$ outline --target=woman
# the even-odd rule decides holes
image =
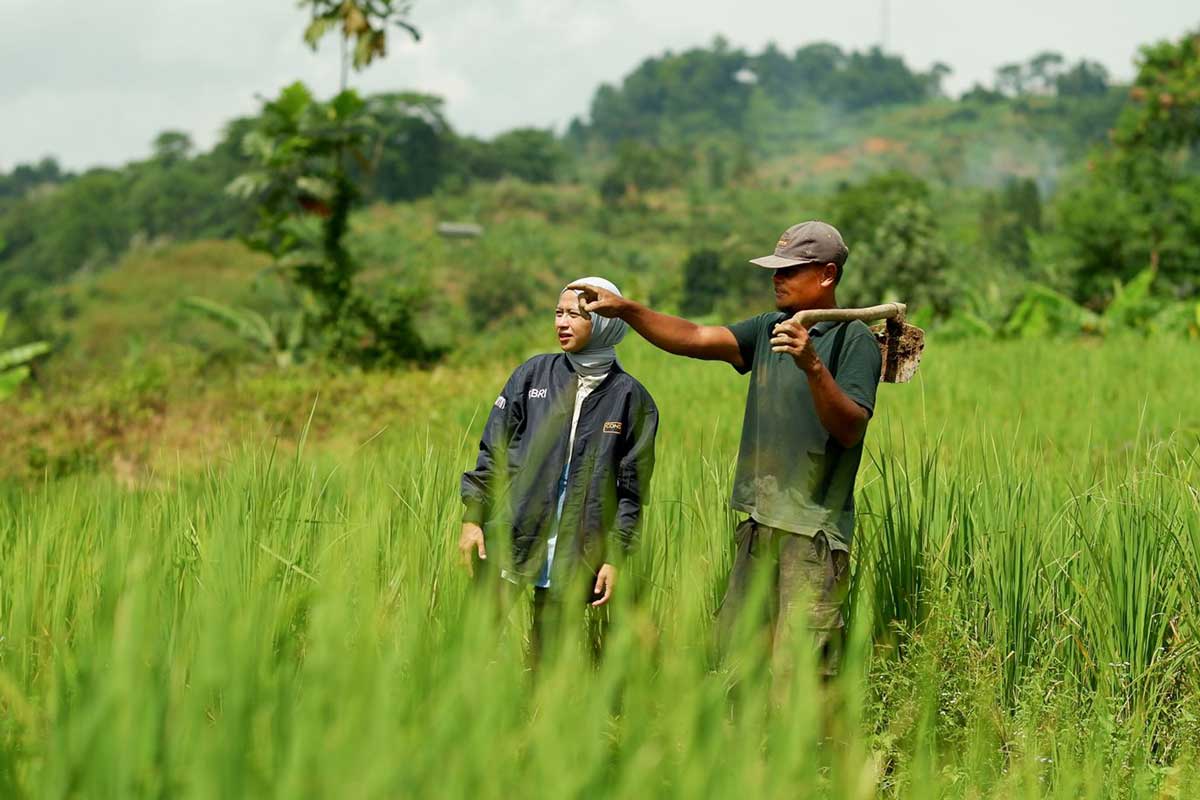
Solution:
[[[641,509],[654,463],[657,409],[646,388],[621,368],[614,350],[626,333],[626,322],[584,312],[577,291],[563,290],[554,313],[560,353],[537,355],[517,368],[494,403],[484,431],[475,468],[463,474],[461,491],[465,508],[459,548],[463,564],[474,575],[476,559],[487,560],[489,543],[494,557],[501,558],[500,575],[511,583],[534,585],[534,656],[540,652],[547,617],[609,603],[617,582],[616,556],[630,550],[636,540]],[[593,277],[581,281],[621,294],[610,281]]]

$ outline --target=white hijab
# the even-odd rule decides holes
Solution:
[[[616,361],[615,346],[625,337],[628,325],[621,319],[604,317],[593,312],[591,316],[592,330],[591,338],[581,351],[574,353],[565,353],[576,373],[582,376],[598,376],[609,372]],[[588,277],[572,282],[576,284],[586,284],[605,289],[618,296],[622,296],[616,285],[606,279],[598,277]],[[575,291],[577,296],[582,293]]]

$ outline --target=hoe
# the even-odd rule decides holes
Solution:
[[[884,319],[884,324],[871,328],[881,349],[883,364],[881,381],[895,383],[908,382],[916,372],[924,345],[924,330],[905,322],[906,305],[899,303],[887,303],[864,308],[815,309],[797,312],[793,317],[794,321],[805,326],[824,321],[840,322],[857,320],[867,322]]]

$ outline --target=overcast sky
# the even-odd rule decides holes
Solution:
[[[585,113],[593,91],[601,82],[616,82],[646,56],[708,43],[717,33],[754,52],[772,40],[786,51],[814,41],[831,41],[847,49],[877,44],[884,34],[882,7],[889,1],[888,46],[918,69],[942,60],[955,70],[947,85],[954,92],[990,78],[995,66],[1047,49],[1103,62],[1116,77],[1130,78],[1138,46],[1200,26],[1200,10],[1188,0],[992,0],[841,0],[833,2],[642,0],[417,0],[412,18],[424,35],[417,45],[395,36],[389,57],[351,79],[361,90],[415,89],[444,96],[451,123],[460,131],[486,136],[519,125],[564,126],[572,116]],[[188,131],[200,147],[210,147],[227,119],[256,111],[258,97],[300,78],[324,94],[337,88],[337,47],[330,38],[315,55],[299,42],[306,16],[291,0],[0,0],[0,170],[50,154],[72,169],[145,157],[154,136],[165,128]]]

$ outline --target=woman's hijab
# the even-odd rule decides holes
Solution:
[[[578,352],[565,354],[578,375],[585,376],[593,376],[602,375],[610,371],[616,360],[615,346],[624,338],[629,326],[621,319],[604,317],[593,312],[591,316],[592,328],[591,337],[585,347]],[[573,282],[575,284],[586,284],[604,289],[618,296],[622,296],[617,286],[604,278],[596,277],[586,277]],[[575,291],[576,296],[582,293]]]

